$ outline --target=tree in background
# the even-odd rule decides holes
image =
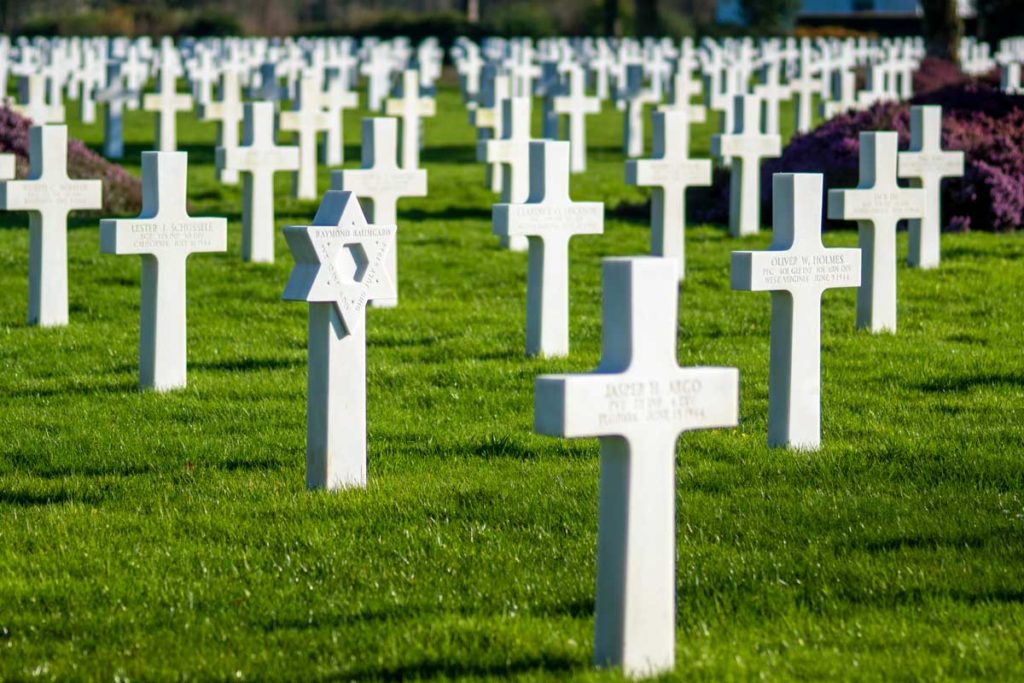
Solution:
[[[658,36],[662,34],[663,30],[660,24],[658,8],[658,0],[636,0],[635,5],[635,22],[636,34],[639,36]]]
[[[797,12],[801,5],[801,0],[740,0],[741,10],[748,27],[754,32],[762,34],[776,33],[791,28]]]
[[[603,6],[604,30],[605,36],[616,36],[621,34],[621,27],[619,17],[619,0],[604,0]]]
[[[959,15],[957,0],[921,0],[921,5],[923,12],[923,30],[928,55],[953,62],[959,65],[959,45],[964,32],[963,22]]]
[[[1004,38],[1020,35],[1024,35],[1024,13],[1021,9],[1020,0],[977,0],[976,5],[978,20],[978,29],[981,38],[992,43],[996,43]]]

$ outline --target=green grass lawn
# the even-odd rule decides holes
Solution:
[[[240,262],[240,187],[220,187],[213,175],[214,126],[179,117],[180,146],[190,153],[189,195],[193,214],[229,217],[229,252],[191,257],[188,275],[189,387],[168,395],[137,392],[140,258],[99,254],[97,220],[77,221],[70,234],[71,325],[63,330],[27,328],[27,215],[6,213],[0,233],[0,513],[0,679],[273,680],[439,678],[617,679],[619,674],[591,669],[598,477],[597,440],[564,441],[533,436],[533,379],[540,373],[589,371],[600,357],[600,258],[647,253],[648,227],[636,208],[645,194],[624,185],[620,113],[609,108],[589,121],[589,171],[572,179],[573,198],[607,202],[606,234],[574,239],[571,251],[571,358],[524,360],[526,256],[501,250],[490,233],[491,203],[459,95],[447,87],[439,95],[439,115],[424,125],[430,197],[402,202],[399,213],[400,307],[368,311],[369,489],[331,493],[305,491],[306,305],[280,301],[292,262],[280,232],[275,266]],[[1024,357],[1024,240],[1018,235],[947,235],[942,269],[925,273],[899,266],[899,334],[875,336],[854,331],[854,290],[830,291],[823,301],[823,450],[813,454],[766,448],[770,296],[729,290],[729,252],[765,248],[770,235],[734,240],[718,225],[688,231],[688,265],[679,310],[679,363],[738,366],[742,379],[740,428],[685,434],[678,445],[678,679],[1021,679],[1024,675]],[[152,114],[127,114],[126,161],[137,174],[140,152],[152,147]],[[288,199],[289,177],[278,175],[278,224],[308,224],[317,204]],[[359,111],[345,117],[348,165],[358,164]],[[98,149],[103,126],[75,123],[70,132]],[[693,153],[707,156],[711,125],[694,132]],[[853,230],[827,234],[828,246],[856,245]]]

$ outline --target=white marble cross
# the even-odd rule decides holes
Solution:
[[[645,257],[603,259],[602,355],[599,367],[592,374],[540,376],[535,382],[535,431],[543,435],[600,439],[600,475],[594,661],[599,666],[621,666],[625,676],[649,676],[672,670],[675,664],[676,566],[676,456],[679,433],[700,429],[735,427],[738,422],[739,372],[734,367],[679,367],[676,357],[678,284],[675,266],[669,259]]]
[[[328,75],[326,89],[322,95],[321,105],[330,117],[330,123],[326,132],[322,148],[322,160],[328,166],[341,166],[344,162],[344,110],[359,107],[359,94],[348,89],[349,72],[338,69],[332,69]]]
[[[760,193],[760,166],[763,158],[780,156],[781,152],[781,136],[762,133],[760,123],[760,98],[752,95],[740,95],[735,98],[734,130],[730,133],[714,135],[712,139],[712,153],[719,157],[732,159],[730,183],[730,231],[733,236],[753,235],[759,231],[761,198]]]
[[[368,202],[370,206],[363,206],[371,222],[380,225],[397,225],[397,201],[404,197],[422,197],[427,195],[427,172],[422,169],[402,169],[397,162],[397,120],[389,117],[364,118],[361,125],[362,139],[361,153],[362,165],[361,169],[346,169],[332,172],[332,189],[350,191],[358,195],[361,202]],[[376,307],[394,307],[398,302],[397,239],[392,241],[385,256],[385,271],[395,291],[394,297],[379,297],[372,304]]]
[[[121,73],[121,63],[111,61],[108,65],[106,87],[96,93],[97,100],[105,103],[104,116],[104,132],[103,155],[110,159],[121,159],[123,155],[123,115],[124,107],[129,103],[137,100],[138,94],[128,89]]]
[[[176,116],[178,111],[192,111],[194,101],[190,95],[176,93],[176,80],[179,70],[175,48],[166,40],[161,47],[161,59],[159,85],[157,93],[146,94],[143,98],[143,107],[145,111],[157,113],[156,132],[157,151],[170,152],[177,149],[176,126]]]
[[[896,228],[900,220],[922,218],[925,212],[925,190],[901,188],[897,181],[898,136],[896,132],[862,132],[860,136],[859,183],[856,189],[832,189],[828,196],[828,216],[833,219],[858,221],[859,245],[863,251],[861,283],[857,301],[857,326],[875,332],[895,332],[897,316],[896,263]]]
[[[29,212],[29,283],[28,324],[43,326],[62,326],[68,323],[69,314],[68,293],[67,221],[70,211],[86,209],[100,209],[102,205],[102,180],[71,180],[67,172],[67,127],[63,125],[33,126],[30,130],[30,173],[27,179],[14,181],[13,164],[14,156],[10,155],[11,164],[9,177],[4,168],[1,174],[5,179],[0,184],[0,210]]]
[[[419,168],[420,128],[422,117],[430,117],[435,115],[436,107],[433,99],[419,96],[419,75],[416,69],[403,70],[399,97],[388,99],[385,104],[385,113],[389,116],[397,116],[401,122],[400,167],[406,170],[414,170]]]
[[[143,205],[139,216],[133,219],[103,219],[100,223],[100,244],[102,253],[142,255],[140,340],[139,348],[140,388],[166,391],[184,387],[187,381],[186,320],[186,260],[190,254],[200,252],[222,252],[226,250],[227,222],[225,218],[209,217],[196,218],[188,215],[186,193],[187,171],[187,152],[142,152]]]
[[[701,104],[694,104],[691,98],[702,95],[702,81],[698,78],[694,78],[692,72],[692,66],[689,60],[680,58],[677,64],[677,69],[672,79],[672,97],[669,102],[658,106],[658,111],[672,111],[679,110],[687,112],[689,123],[702,123],[706,121],[707,113],[705,106]]]
[[[478,142],[478,158],[490,164],[502,164],[502,192],[501,201],[505,203],[524,203],[529,195],[531,124],[531,97],[509,97],[502,101],[503,111],[502,120],[503,126],[502,137],[498,139],[484,140]],[[526,251],[528,246],[527,238],[523,236],[506,236],[501,238],[502,245],[515,251]]]
[[[569,143],[560,141],[535,141],[530,143],[530,194],[524,204],[496,204],[493,208],[493,232],[499,236],[525,235],[529,239],[527,294],[526,352],[528,356],[564,357],[569,351],[569,297],[568,282],[570,237],[579,234],[599,234],[603,232],[604,206],[599,202],[573,202],[569,196]]]
[[[299,84],[299,95],[293,111],[282,112],[280,118],[280,130],[297,132],[300,157],[300,167],[294,175],[293,196],[300,199],[315,199],[317,195],[317,133],[326,130],[331,126],[330,115],[321,108],[321,97],[318,81],[312,77],[303,77]]]
[[[392,68],[392,60],[385,47],[375,46],[370,49],[369,58],[360,66],[360,72],[368,77],[367,98],[368,108],[376,113],[380,111],[387,97]]]
[[[911,111],[911,145],[909,151],[898,153],[898,177],[910,179],[912,187],[924,189],[925,197],[925,209],[923,218],[910,220],[908,233],[909,241],[908,262],[910,266],[927,269],[939,267],[941,256],[940,242],[941,234],[941,191],[943,178],[961,177],[964,172],[964,153],[960,151],[946,151],[942,149],[942,106],[912,106]]]
[[[779,119],[780,103],[790,97],[790,89],[781,83],[780,68],[777,61],[772,61],[764,65],[761,71],[759,84],[754,87],[754,93],[761,98],[763,109],[763,129],[766,134],[779,134],[780,130]]]
[[[821,420],[821,299],[825,289],[860,286],[861,251],[853,248],[824,248],[821,238],[823,176],[819,174],[775,174],[773,178],[773,229],[771,246],[765,252],[737,251],[732,254],[731,284],[734,290],[772,292],[772,307],[770,343],[768,445],[813,450],[820,446]]]
[[[652,159],[626,161],[626,184],[653,188],[651,207],[651,254],[673,259],[677,262],[679,279],[683,280],[685,273],[685,225],[686,209],[685,194],[688,187],[711,185],[711,160],[689,158],[689,133],[690,117],[685,110],[657,112],[653,114],[654,151]]]
[[[644,116],[647,105],[657,104],[659,99],[652,91],[644,90],[625,98],[625,116],[623,132],[623,149],[626,157],[633,158],[641,156],[644,151]]]
[[[789,81],[788,85],[795,95],[794,110],[794,131],[799,134],[806,133],[812,129],[813,121],[812,117],[814,96],[820,93],[822,88],[820,76],[815,76],[812,72],[809,59],[805,56],[800,59],[800,72],[797,77]]]
[[[553,106],[555,113],[567,116],[568,122],[567,129],[571,152],[571,172],[578,173],[586,170],[587,143],[586,138],[586,115],[600,112],[601,100],[596,97],[587,96],[585,90],[585,75],[580,67],[573,65],[567,69],[566,78],[569,85],[567,94],[553,98]]]
[[[40,74],[32,74],[22,78],[22,87],[24,91],[24,101],[19,104],[9,105],[12,110],[28,118],[36,125],[54,124],[64,122],[65,112],[63,105],[58,101],[47,101],[46,82],[45,77]],[[1,98],[7,93],[0,93]]]
[[[397,296],[385,265],[386,253],[393,248],[396,225],[380,223],[368,224],[353,192],[331,191],[326,192],[311,226],[286,226],[284,233],[296,263],[283,294],[283,299],[309,302],[306,482],[310,489],[334,489],[366,486],[366,306],[369,301]]]
[[[193,88],[193,95],[197,104],[201,107],[211,102],[213,86],[217,79],[219,72],[212,52],[206,49],[198,49],[194,56],[191,67],[188,72],[188,76]]]
[[[242,257],[245,261],[270,263],[274,261],[275,212],[274,207],[274,173],[280,171],[294,171],[299,169],[299,148],[294,146],[279,146],[275,144],[275,105],[273,101],[251,102],[244,105],[244,131],[242,145],[230,148],[218,147],[216,151],[218,166],[236,173],[243,172],[242,245]]]
[[[210,101],[200,105],[199,118],[204,121],[218,121],[217,147],[228,150],[237,148],[239,139],[238,131],[243,115],[243,104],[241,98],[241,91],[237,72],[226,71],[221,74],[220,83],[220,100]],[[217,169],[218,178],[222,183],[233,184],[238,182],[238,170],[231,168],[226,168],[218,164]]]

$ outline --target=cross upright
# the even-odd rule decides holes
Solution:
[[[960,151],[946,151],[942,149],[942,106],[912,106],[911,111],[911,145],[909,151],[898,152],[898,177],[910,179],[912,187],[921,188],[925,195],[925,210],[922,218],[910,220],[908,233],[909,241],[908,264],[912,267],[927,269],[939,267],[941,257],[940,241],[941,233],[941,190],[943,178],[961,177],[964,172],[964,153]]]
[[[186,260],[190,254],[200,252],[222,252],[226,250],[227,219],[210,217],[196,218],[188,215],[186,193],[187,171],[187,152],[152,152],[142,152],[143,204],[139,216],[133,219],[103,219],[100,223],[100,244],[102,253],[142,255],[140,342],[139,346],[140,388],[167,391],[186,386],[187,371],[186,332]]]
[[[274,261],[275,212],[274,207],[274,173],[280,171],[296,171],[299,167],[299,149],[294,146],[279,146],[275,144],[275,104],[269,100],[244,104],[244,129],[242,145],[230,148],[217,147],[217,166],[243,174],[242,243],[242,257],[245,261],[270,263]]]
[[[511,97],[511,84],[507,75],[495,72],[492,64],[484,69],[484,84],[480,92],[478,106],[470,111],[470,121],[477,130],[477,141],[499,137],[503,129],[502,117],[503,109],[502,101]],[[500,165],[496,163],[487,165],[487,183],[491,190],[497,192],[501,192],[501,172]]]
[[[322,158],[324,163],[329,166],[341,166],[344,162],[344,110],[359,107],[359,96],[357,92],[348,89],[348,71],[337,68],[333,68],[328,71],[326,84],[326,88],[322,94],[321,106],[327,113],[330,118],[330,123],[327,129],[322,148]]]
[[[393,297],[396,293],[384,263],[387,251],[392,248],[396,229],[393,224],[368,224],[354,193],[330,190],[326,193],[311,226],[286,226],[284,233],[296,263],[282,297],[286,300],[309,302],[306,482],[310,489],[335,489],[366,486],[366,305],[374,300]]]
[[[380,225],[397,225],[397,201],[404,197],[421,197],[427,194],[427,171],[422,169],[402,169],[397,162],[397,120],[391,117],[363,118],[361,125],[362,140],[361,153],[362,168],[358,169],[345,169],[332,172],[332,189],[350,191],[358,195],[369,206],[363,206],[371,222]],[[385,256],[384,269],[394,286],[395,297],[380,297],[372,304],[376,307],[396,307],[398,299],[397,237],[389,247]]]
[[[657,104],[661,98],[651,89],[643,86],[643,65],[629,65],[629,70],[631,86],[624,98],[625,104],[625,120],[623,128],[623,147],[625,156],[632,158],[642,156],[644,149],[644,114],[646,105]]]
[[[62,326],[67,324],[69,316],[68,279],[67,218],[71,211],[102,208],[102,180],[70,180],[67,171],[67,127],[63,125],[32,126],[30,130],[30,176],[23,180],[6,179],[0,182],[0,210],[29,212],[29,287],[28,324],[42,326]]]
[[[317,195],[317,136],[319,132],[327,130],[330,125],[330,115],[321,108],[321,98],[319,84],[315,78],[307,76],[301,79],[299,85],[299,94],[294,110],[282,112],[280,118],[280,128],[285,131],[293,131],[297,133],[300,162],[299,168],[293,177],[293,196],[300,199],[315,199]]]
[[[206,49],[198,49],[194,56],[191,67],[188,72],[188,76],[193,88],[193,95],[197,104],[202,107],[211,101],[213,86],[221,73],[215,64],[212,52]]]
[[[420,128],[422,117],[430,117],[436,115],[436,105],[432,98],[420,96],[419,73],[414,69],[408,69],[402,72],[402,79],[398,97],[387,99],[384,112],[389,116],[397,116],[401,122],[400,167],[406,170],[413,170],[419,168]]]
[[[735,125],[732,133],[713,135],[712,140],[712,153],[721,158],[729,157],[733,160],[730,179],[730,231],[733,236],[741,236],[758,233],[760,225],[760,165],[763,158],[780,156],[781,150],[781,136],[762,133],[760,123],[760,98],[752,95],[740,95],[735,97]]]
[[[763,129],[765,133],[774,135],[780,133],[779,119],[780,105],[783,100],[789,99],[791,93],[789,88],[781,83],[779,61],[770,61],[765,63],[761,70],[759,83],[754,89],[754,93],[761,98],[764,112],[764,122]]]
[[[121,73],[121,64],[117,62],[109,62],[107,68],[107,83],[104,89],[97,91],[96,96],[97,100],[105,103],[104,114],[104,133],[103,154],[109,159],[119,159],[123,157],[123,112],[126,105],[130,102],[137,100],[138,94],[129,90]]]
[[[502,117],[503,129],[502,138],[478,141],[478,158],[490,164],[500,164],[502,171],[502,192],[501,201],[505,203],[524,203],[529,195],[531,124],[531,97],[512,97],[502,101],[503,113]],[[516,251],[526,251],[528,244],[524,236],[507,236],[501,238],[501,245]]]
[[[579,234],[599,234],[603,232],[604,206],[599,202],[573,202],[569,196],[569,143],[561,141],[532,141],[530,145],[530,193],[524,204],[496,204],[493,208],[493,232],[499,236],[527,236],[528,244],[526,355],[554,357],[567,355],[569,350],[569,293],[568,289],[569,243],[572,236]]]
[[[833,219],[858,221],[859,246],[863,249],[861,282],[857,300],[857,327],[875,332],[895,332],[897,316],[896,263],[896,228],[900,220],[922,218],[925,212],[925,190],[901,188],[897,181],[898,133],[885,131],[860,133],[859,183],[856,189],[832,189],[828,195],[828,216]]]
[[[810,56],[804,53],[800,60],[800,67],[799,74],[787,84],[795,95],[794,114],[795,125],[794,129],[796,133],[805,133],[811,130],[813,122],[812,113],[813,109],[812,105],[814,96],[820,93],[822,88],[820,76],[815,76],[812,70]]]
[[[392,63],[386,47],[377,45],[370,48],[369,57],[360,67],[360,73],[367,76],[368,80],[367,94],[368,98],[368,108],[376,113],[380,111],[387,97],[392,70]]]
[[[235,71],[225,70],[220,77],[220,100],[210,101],[200,105],[199,118],[204,121],[218,121],[217,147],[227,149],[237,148],[239,139],[238,131],[243,115],[243,106],[238,75]],[[221,167],[218,163],[217,170],[220,181],[229,184],[238,183],[238,170]]]
[[[598,525],[594,661],[598,666],[620,666],[626,676],[648,676],[672,670],[675,662],[676,568],[675,478],[677,442],[681,432],[738,425],[739,372],[734,367],[679,367],[676,355],[678,284],[675,266],[668,258],[604,258],[602,272],[602,354],[599,366],[591,374],[540,376],[535,383],[535,432],[551,436],[600,439],[600,483]]]
[[[821,418],[821,298],[826,289],[858,286],[860,282],[861,249],[824,247],[821,238],[823,179],[822,174],[775,174],[773,178],[773,228],[771,245],[767,251],[737,251],[732,254],[731,284],[735,291],[771,291],[772,307],[770,343],[768,445],[813,450],[820,446]]]
[[[175,151],[177,147],[176,132],[176,116],[178,111],[192,110],[193,100],[190,95],[176,93],[176,80],[179,70],[175,48],[170,41],[164,41],[161,45],[161,60],[158,92],[144,95],[143,100],[143,107],[145,111],[157,113],[156,134],[157,151],[166,152]]]
[[[692,70],[692,64],[689,57],[681,57],[677,62],[676,71],[672,79],[672,98],[668,103],[659,105],[658,110],[663,111],[681,110],[687,112],[689,123],[702,123],[706,121],[707,113],[706,108],[701,104],[694,104],[691,99],[702,94],[702,81],[693,77]]]
[[[553,105],[555,113],[567,116],[568,122],[567,128],[571,154],[570,172],[578,173],[586,170],[587,143],[586,138],[586,116],[600,112],[601,102],[599,98],[585,95],[585,74],[578,65],[570,65],[565,72],[569,88],[566,94],[554,98]]]
[[[46,82],[45,77],[40,74],[32,74],[22,78],[23,103],[10,105],[12,110],[30,119],[35,125],[56,124],[63,123],[65,116],[64,106],[58,101],[47,101]],[[5,93],[0,93],[1,98]]]
[[[689,158],[690,119],[686,111],[658,111],[653,114],[653,158],[626,161],[626,183],[632,185],[652,187],[651,218],[651,251],[653,255],[667,257],[677,262],[679,280],[685,279],[685,194],[688,187],[711,185],[711,160]]]

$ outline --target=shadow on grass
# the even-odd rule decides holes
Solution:
[[[133,393],[138,393],[139,389],[137,380],[133,379],[129,381],[116,381],[106,384],[73,385],[44,388],[36,387],[16,389],[5,392],[5,396],[13,398],[48,398],[72,395],[72,396],[107,395]],[[131,372],[137,372],[137,365],[131,365]],[[128,372],[127,365],[123,372]]]
[[[0,490],[0,506],[9,505],[19,507],[39,507],[53,505],[59,505],[67,503],[96,504],[100,499],[97,495],[73,494],[65,490],[46,492],[40,492],[20,490]]]
[[[431,146],[421,151],[420,156],[421,163],[440,163],[454,165],[473,164],[477,163],[476,158],[476,149],[475,145],[442,145],[438,146]]]
[[[350,671],[340,676],[335,680],[424,680],[435,679],[503,677],[521,675],[532,672],[541,673],[557,673],[565,675],[580,669],[581,664],[567,657],[556,655],[531,655],[509,661],[492,663],[425,660],[401,665],[378,667],[367,667]]]
[[[904,550],[921,550],[936,551],[942,548],[968,548],[974,550],[983,548],[991,542],[998,542],[994,536],[964,535],[959,535],[947,538],[921,534],[923,535],[909,535],[865,542],[862,546],[864,550],[874,553],[885,553]]]
[[[305,365],[305,359],[274,357],[276,358],[246,358],[224,359],[213,361],[195,361],[189,363],[191,369],[226,372],[247,372],[292,369]]]
[[[236,458],[215,466],[228,472],[275,472],[285,469],[285,463],[277,460],[265,459],[246,459]]]
[[[982,373],[974,375],[960,376],[947,376],[930,379],[917,385],[918,389],[929,392],[948,393],[967,392],[979,387],[988,388],[1004,387],[1017,388],[1024,387],[1024,372],[1004,372],[1002,373]]]
[[[400,220],[417,221],[454,221],[473,220],[491,222],[492,214],[490,207],[464,206],[466,207],[448,207],[437,210],[428,210],[415,208],[401,211]]]

